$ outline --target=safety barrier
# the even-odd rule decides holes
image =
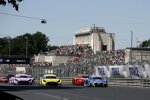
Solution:
[[[150,79],[143,79],[142,82],[142,86],[145,87],[150,87]]]
[[[59,78],[62,79],[63,84],[72,84],[72,78]]]
[[[134,86],[139,87],[150,87],[150,79],[135,79],[127,78],[129,79],[123,78],[110,78],[106,79],[108,80],[108,85],[113,86],[131,86],[136,87]],[[72,84],[72,78],[61,78],[63,82],[63,84]]]
[[[142,86],[142,82],[141,84],[142,80],[143,79],[124,79],[120,78],[122,79],[118,78],[111,78],[109,79],[108,80],[108,84],[111,85],[115,86],[113,85],[117,86],[115,85],[122,86]]]

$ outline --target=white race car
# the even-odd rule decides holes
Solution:
[[[10,85],[11,84],[18,85],[32,85],[34,82],[34,78],[31,77],[31,75],[25,74],[16,74],[16,76],[15,74],[13,78],[12,76],[9,80]]]

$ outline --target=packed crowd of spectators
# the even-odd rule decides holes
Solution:
[[[47,55],[65,56],[72,56],[71,59],[68,60],[67,63],[63,63],[64,65],[69,64],[71,65],[82,62],[82,63],[86,61],[86,63],[96,63],[102,65],[108,65],[121,64],[125,63],[125,50],[123,49],[112,51],[106,51],[98,52],[95,54],[94,55],[90,46],[85,44],[78,44],[76,45],[72,45],[64,46],[60,48],[50,51],[49,51]],[[39,66],[37,67],[42,66],[40,67],[50,66],[53,64],[49,62],[38,62],[34,63],[33,61],[32,65],[35,66]]]
[[[109,51],[105,51],[99,52],[95,55],[94,55],[96,59],[95,58],[95,63],[98,63],[102,65],[109,65],[120,64],[124,64],[125,62],[125,49],[118,49],[120,50]]]
[[[89,45],[85,44],[78,44],[76,45],[72,45],[64,46],[54,50],[48,52],[47,55],[52,56],[71,56],[71,60],[70,58],[67,62],[67,64],[75,64],[75,63],[83,61],[85,59],[87,59],[92,56],[93,53],[91,47]],[[48,62],[36,62],[35,64],[34,59],[34,57],[31,62],[32,62],[32,66],[43,67],[47,67],[52,65],[52,63]],[[66,63],[61,63],[64,64]]]
[[[85,63],[94,63],[102,65],[109,65],[120,64],[124,64],[125,62],[125,49],[121,49],[112,51],[107,51],[97,52],[97,53],[93,55],[92,51],[90,50],[92,49],[86,50],[88,49],[82,49],[83,53],[80,54],[80,57],[79,55],[77,56],[78,55],[74,56],[72,54],[73,58],[72,58],[69,60],[68,60],[67,64],[71,64],[82,63],[86,61],[88,61]]]
[[[69,60],[68,59],[67,64],[74,64],[84,61],[86,59],[90,58],[93,54],[91,47],[87,45],[84,44],[80,45],[76,45],[70,46],[74,48],[72,48],[73,50],[74,51],[70,54],[74,54],[70,56],[74,56]]]
[[[89,52],[91,55],[92,51],[92,50],[90,46],[85,44],[79,44],[75,45],[72,45],[64,46],[60,48],[53,50],[49,52],[49,55],[64,56],[80,56],[87,55]]]

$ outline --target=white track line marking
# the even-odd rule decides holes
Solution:
[[[49,96],[55,98],[60,99],[61,97],[53,95],[51,95],[43,93],[36,93],[38,94],[46,96]]]
[[[52,91],[50,92],[62,94],[67,94],[79,97],[84,98],[96,100],[99,100],[99,98],[95,98],[87,96],[80,95],[71,93],[64,92],[66,93],[62,92],[56,92]]]
[[[64,100],[68,100],[70,99],[64,98],[62,99]]]
[[[63,100],[61,99],[66,100],[70,100],[66,98],[62,98],[58,96],[46,94],[44,93],[36,93],[40,95],[48,96],[59,99]]]

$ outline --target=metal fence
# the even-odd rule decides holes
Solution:
[[[31,67],[27,69],[27,73],[30,74],[35,77],[39,78],[39,76],[41,76],[43,74],[53,73],[57,75],[59,77],[63,78],[76,77],[80,74],[86,74],[91,75],[95,73],[95,66],[100,66],[97,64],[92,63],[94,64],[81,64],[67,65],[51,66],[47,67],[49,66],[45,67],[32,67],[31,65]],[[118,78],[116,77],[124,78],[120,75],[122,74],[118,74],[116,75],[112,74],[111,77]],[[141,76],[141,71],[136,71],[135,73],[133,73],[134,71],[134,70],[133,68],[130,72],[130,75],[132,71],[132,75],[133,74],[137,74],[137,72],[138,72]],[[143,64],[140,65],[139,63],[139,65],[143,67],[144,62]],[[109,66],[106,66],[109,70],[110,72]],[[127,65],[123,65],[125,69],[126,66]],[[148,67],[150,67],[150,64],[148,64]],[[135,63],[135,66],[131,66],[134,67],[137,65]],[[148,73],[149,75],[150,73],[150,72]],[[141,78],[143,77],[138,77]]]
[[[82,73],[87,74],[92,74],[93,72],[93,66],[88,65],[90,66],[85,65],[87,66],[81,66],[79,63],[78,65],[74,66],[76,65],[72,66],[74,65],[66,65],[56,66],[42,67],[32,67],[32,66],[26,70],[28,74],[32,74],[31,75],[38,78],[40,75],[49,73],[53,73],[57,75],[59,77],[75,77],[79,74],[84,74]]]

